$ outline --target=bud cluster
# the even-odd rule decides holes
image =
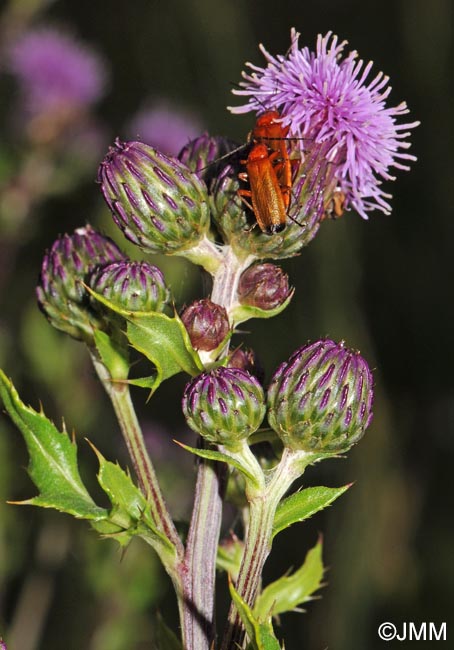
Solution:
[[[93,328],[102,327],[98,316],[90,303],[89,296],[84,286],[93,271],[114,262],[118,262],[124,259],[124,255],[113,241],[88,225],[85,227],[79,228],[71,235],[66,234],[59,237],[45,254],[37,288],[38,305],[54,327],[67,333],[73,337],[91,343],[93,336]]]

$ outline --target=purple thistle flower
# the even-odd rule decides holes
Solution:
[[[247,63],[252,73],[242,72],[241,90],[232,90],[235,94],[250,97],[246,105],[229,108],[234,113],[275,109],[281,112],[283,126],[290,126],[290,134],[301,138],[301,147],[306,155],[315,144],[334,168],[334,179],[346,198],[345,207],[352,206],[366,220],[368,211],[378,209],[387,214],[392,210],[387,200],[392,197],[381,189],[382,180],[395,180],[389,171],[391,167],[408,170],[407,162],[417,159],[406,152],[410,145],[406,140],[411,129],[417,126],[419,122],[397,124],[395,119],[409,112],[405,102],[387,109],[385,102],[391,90],[388,84],[389,78],[380,72],[368,81],[373,62],[364,64],[355,50],[343,57],[346,41],[339,42],[338,37],[329,32],[324,36],[318,35],[316,52],[298,46],[299,34],[292,28],[290,51],[285,55],[272,56],[261,44],[260,48],[267,61],[267,66],[263,68]]]
[[[138,139],[168,155],[176,156],[185,145],[203,131],[203,127],[194,114],[176,107],[161,99],[152,106],[142,109],[132,119],[128,128],[129,133],[134,139]]]
[[[32,115],[67,107],[86,107],[97,101],[103,94],[106,76],[105,68],[98,54],[73,38],[53,28],[48,27],[31,30],[21,35],[17,41],[13,43],[9,50],[9,69],[17,77],[23,93],[27,109]]]

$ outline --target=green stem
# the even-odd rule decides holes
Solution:
[[[302,473],[300,465],[296,465],[294,455],[285,449],[281,461],[273,471],[263,491],[250,499],[249,520],[245,543],[245,548],[235,589],[242,599],[252,608],[260,585],[263,568],[272,546],[272,540],[273,524],[277,507],[280,501],[295,479]],[[227,624],[222,643],[221,650],[231,650],[242,647],[245,633],[235,606],[232,602],[230,609]]]
[[[215,638],[214,607],[216,557],[221,525],[225,469],[210,461],[200,460],[194,505],[186,548],[185,560],[182,573],[183,589],[183,598],[182,609],[180,601],[180,612],[184,650],[210,650]],[[215,267],[211,270],[213,274],[213,284],[211,300],[225,308],[228,314],[237,301],[237,289],[240,276],[244,269],[250,264],[251,259],[240,261],[229,247],[226,247],[221,259],[217,258]],[[200,354],[203,364],[208,364],[214,361],[210,352]],[[227,354],[228,344],[222,353]]]
[[[138,479],[140,487],[148,500],[153,518],[157,526],[173,544],[178,555],[182,556],[183,552],[182,544],[164,501],[154,468],[145,445],[142,433],[131,398],[128,383],[111,380],[109,372],[99,359],[92,353],[92,360],[97,373],[111,401]]]

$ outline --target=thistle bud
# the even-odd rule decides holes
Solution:
[[[252,254],[259,259],[282,259],[294,256],[315,237],[318,230],[321,213],[317,212],[312,205],[316,199],[309,200],[311,205],[301,211],[301,195],[304,182],[303,169],[301,165],[292,184],[291,198],[285,230],[271,235],[260,231],[256,216],[252,210],[245,205],[238,193],[240,186],[238,174],[245,172],[245,166],[240,159],[241,155],[234,155],[220,172],[213,186],[212,196],[210,197],[214,221],[225,242],[241,255]],[[278,187],[274,191],[280,191]]]
[[[209,442],[234,447],[240,442],[245,440],[259,428],[265,413],[265,403],[264,392],[258,381],[246,371],[234,368],[219,367],[209,372],[205,372],[196,377],[186,386],[183,398],[183,411],[189,426],[195,431],[199,433]]]
[[[343,343],[337,343],[327,339],[310,344],[299,349],[291,356],[289,360],[281,365],[273,376],[268,392],[268,420],[270,425],[276,432],[286,447],[310,452],[328,452],[341,453],[346,451],[362,437],[372,418],[373,384],[370,370],[366,362],[359,354],[344,347]]]
[[[226,337],[230,329],[229,324],[228,316],[225,308],[215,303],[208,299],[203,299],[194,302],[182,312],[180,317],[188,332],[193,347],[198,350],[207,351],[211,351],[217,348]]]
[[[128,239],[148,252],[174,254],[192,248],[201,240],[208,230],[210,223],[206,188],[201,180],[177,159],[169,157],[141,142],[121,142],[118,138],[100,166],[98,177],[104,197],[112,213],[114,221]]]
[[[163,275],[159,268],[146,262],[139,262],[127,260],[114,262],[94,272],[90,278],[90,286],[96,292],[102,295],[117,306],[125,310],[138,312],[163,311],[168,302],[170,294],[165,284]]]
[[[239,347],[234,350],[229,358],[228,367],[233,368],[238,368],[246,371],[258,379],[259,383],[263,384],[265,373],[263,367],[254,350],[247,348]]]
[[[276,308],[284,302],[290,294],[290,290],[288,280],[288,276],[281,268],[269,263],[255,264],[244,271],[240,278],[238,289],[238,294],[241,304],[257,307],[263,310],[271,310]]]
[[[93,339],[93,329],[103,327],[90,302],[89,296],[83,284],[95,268],[104,266],[115,261],[122,260],[124,256],[114,242],[88,225],[78,229],[71,235],[66,234],[59,237],[45,254],[37,288],[38,305],[53,326],[76,338],[91,344]]]
[[[238,147],[238,144],[222,136],[210,136],[205,133],[186,144],[178,155],[178,159],[201,178],[206,183],[207,187],[210,187],[212,180],[217,177],[219,170],[225,165],[220,160]]]

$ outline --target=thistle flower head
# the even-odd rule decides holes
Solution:
[[[340,453],[346,451],[362,437],[372,418],[372,403],[373,399],[372,378],[368,365],[359,353],[348,349],[341,343],[326,339],[305,346],[295,351],[288,361],[281,364],[272,378],[268,392],[268,422],[288,448],[314,452]]]
[[[298,45],[299,34],[292,28],[289,54],[273,57],[261,44],[260,48],[268,64],[263,68],[247,63],[252,72],[243,72],[243,80],[235,94],[250,97],[245,105],[229,109],[236,114],[273,108],[281,113],[283,126],[289,126],[290,134],[300,138],[303,156],[312,155],[314,150],[328,162],[333,169],[327,173],[327,184],[345,193],[345,207],[353,207],[363,218],[367,218],[367,212],[376,208],[388,214],[391,209],[388,200],[390,196],[381,189],[382,180],[394,180],[389,168],[408,169],[408,163],[416,158],[407,153],[409,130],[417,126],[418,122],[398,124],[396,119],[409,112],[405,102],[393,107],[386,107],[386,101],[391,90],[388,77],[381,72],[372,76],[372,62],[365,64],[354,51],[344,55],[346,41],[339,42],[338,37],[329,32],[325,36],[319,35],[315,53],[306,47],[300,49]]]
[[[9,68],[19,81],[28,111],[33,114],[69,107],[86,107],[97,101],[103,93],[106,75],[104,66],[98,54],[68,35],[53,28],[48,27],[31,30],[21,35],[17,41],[12,44],[9,51]]]
[[[263,390],[257,379],[245,371],[237,368],[229,368],[219,367],[209,372],[204,372],[187,384],[183,398],[183,412],[190,427],[212,443],[233,447],[241,441],[245,440],[259,428],[265,413],[265,402]]]

